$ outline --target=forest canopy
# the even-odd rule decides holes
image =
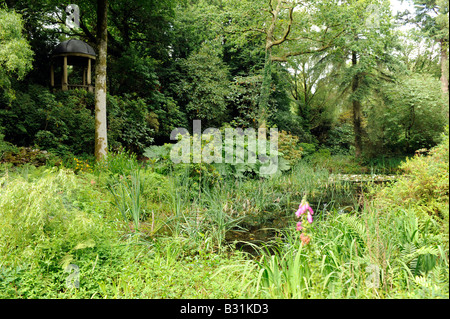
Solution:
[[[448,0],[404,1],[412,10],[394,11],[390,2],[385,0],[351,0],[345,1],[323,0],[288,1],[276,0],[237,0],[195,1],[134,0],[130,1],[109,1],[107,8],[107,100],[108,144],[111,151],[123,148],[141,155],[146,147],[170,142],[170,132],[177,127],[190,128],[193,119],[201,119],[204,127],[276,127],[299,138],[299,142],[317,149],[329,149],[332,154],[345,154],[369,158],[382,154],[388,156],[412,154],[418,149],[434,147],[448,122],[448,10]],[[78,26],[68,24],[67,4],[52,0],[21,1],[7,0],[0,9],[0,131],[5,141],[20,146],[34,146],[61,154],[93,154],[95,124],[94,118],[95,102],[90,94],[71,90],[65,92],[51,91],[49,74],[52,51],[57,44],[67,39],[79,39],[90,45],[98,52],[98,1],[71,1],[79,7]],[[74,70],[69,70],[69,78],[75,82],[81,79]]]

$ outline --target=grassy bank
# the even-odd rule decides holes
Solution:
[[[156,162],[144,165],[128,154],[110,155],[107,161],[93,166],[78,159],[59,167],[3,166],[0,181],[0,298],[448,298],[448,137],[427,156],[417,156],[401,165],[404,175],[392,184],[370,187],[365,193],[356,193],[349,182],[329,183],[329,170],[309,161],[301,161],[288,172],[266,179],[244,178],[224,178],[202,167],[164,168]],[[314,221],[308,230],[309,242],[302,245],[301,233],[294,228],[297,220],[294,214],[305,195],[314,211]],[[257,256],[239,252],[236,238],[258,252]],[[265,236],[258,238],[258,231],[266,231]],[[72,278],[79,278],[75,289]]]

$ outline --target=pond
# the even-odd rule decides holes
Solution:
[[[340,213],[348,213],[353,211],[362,209],[367,198],[366,190],[375,185],[381,185],[395,181],[398,175],[350,174],[331,174],[328,179],[328,182],[308,196],[309,203],[315,212],[316,218],[325,212],[334,210]],[[268,247],[272,244],[280,241],[283,236],[283,230],[290,227],[294,228],[297,220],[294,214],[297,209],[301,199],[299,196],[296,202],[293,197],[291,202],[280,206],[285,209],[279,209],[279,214],[272,214],[271,218],[266,220],[262,223],[243,223],[239,229],[235,228],[226,233],[225,239],[228,244],[234,245],[236,249],[245,251],[253,255],[259,255],[261,252],[260,247],[264,246]]]

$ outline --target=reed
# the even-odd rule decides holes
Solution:
[[[135,232],[139,231],[140,222],[142,213],[141,203],[142,185],[139,169],[131,171],[130,175],[125,177],[122,175],[114,178],[112,182],[108,183],[108,189],[113,196],[115,205],[118,209],[123,217],[124,221],[132,220]]]

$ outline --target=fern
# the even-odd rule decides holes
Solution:
[[[405,244],[404,244],[400,253],[399,260],[399,262],[406,264],[411,271],[415,272],[417,264],[417,256],[414,258],[411,257],[414,256],[416,252],[416,247],[413,243],[409,242]]]
[[[415,274],[418,270],[418,260],[420,256],[427,255],[431,255],[438,256],[439,254],[438,248],[430,246],[425,246],[418,248],[412,243],[406,243],[403,247],[399,259],[400,262],[408,265],[409,269]]]
[[[339,217],[343,224],[348,227],[351,231],[359,237],[361,243],[366,244],[367,242],[367,231],[365,226],[355,215],[351,215],[343,214],[345,215],[340,215]]]

